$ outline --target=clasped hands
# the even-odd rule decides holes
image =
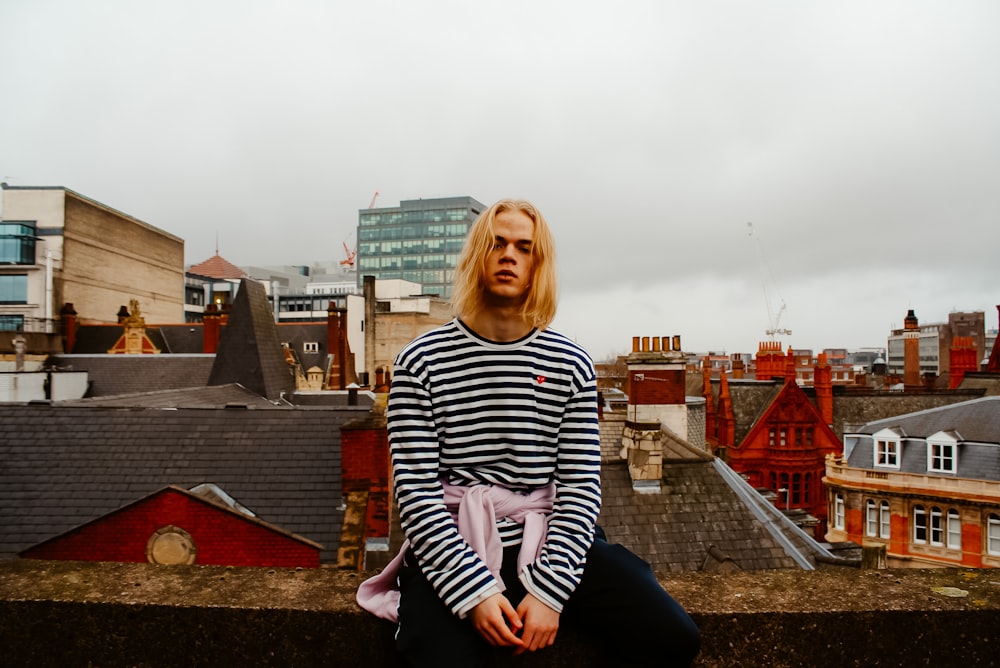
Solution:
[[[526,651],[532,652],[550,646],[554,643],[558,628],[560,614],[528,592],[516,609],[503,594],[497,593],[483,600],[470,611],[469,616],[476,631],[492,645],[516,647],[514,654],[520,654]]]

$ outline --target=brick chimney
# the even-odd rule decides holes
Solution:
[[[979,368],[978,352],[973,337],[961,337],[957,336],[953,338],[950,353],[949,390],[958,388],[967,372],[974,372]]]
[[[333,354],[333,361],[330,368],[327,383],[328,389],[345,389],[347,384],[347,310],[335,306],[331,303],[328,309],[327,349],[329,354]]]
[[[817,406],[824,421],[828,426],[832,426],[833,422],[833,398],[832,367],[828,362],[826,353],[819,353],[816,364],[814,368],[814,386],[816,394]]]
[[[726,374],[722,373],[720,379],[720,388],[716,419],[718,436],[717,438],[719,447],[731,447],[735,446],[735,422],[729,385]]]
[[[385,418],[374,413],[363,419],[345,424],[341,429],[342,486],[347,507],[337,565],[343,568],[370,569],[385,565],[388,559],[391,500],[390,469],[390,458]]]
[[[60,312],[60,317],[63,335],[63,345],[64,353],[68,354],[72,353],[75,343],[78,325],[77,314],[72,303],[65,302]]]
[[[703,395],[706,401],[706,439],[712,445],[716,442],[716,409],[711,386],[711,372],[710,357],[706,355],[703,359],[702,365]]]
[[[758,351],[756,354],[756,380],[771,380],[775,378],[783,378],[785,375],[785,361],[781,343],[777,341],[765,341],[759,343]]]
[[[622,457],[627,460],[634,490],[642,492],[651,492],[659,490],[662,477],[662,427],[666,428],[686,440],[688,430],[685,394],[686,356],[681,349],[680,336],[669,337],[633,337],[632,353],[626,358],[629,403],[622,439]]]
[[[207,354],[214,354],[217,352],[220,334],[221,319],[218,306],[213,303],[211,303],[206,306],[203,316],[203,352]]]
[[[913,309],[909,309],[904,322],[904,388],[910,389],[922,387],[919,359],[919,329],[918,320]]]

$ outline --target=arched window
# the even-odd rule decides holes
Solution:
[[[866,536],[874,537],[878,535],[878,510],[874,500],[870,499],[866,501],[866,522],[865,524],[866,528],[865,532]]]
[[[932,507],[930,511],[930,544],[940,546],[944,544],[943,535],[943,517],[941,509],[937,507]]]
[[[953,509],[949,509],[947,515],[947,548],[957,550],[961,549],[961,519],[957,510]]]
[[[992,513],[988,516],[987,529],[987,551],[989,555],[1000,556],[1000,514]]]
[[[923,544],[927,543],[928,534],[927,517],[926,512],[923,506],[918,505],[913,508],[913,539],[914,543]]]
[[[879,538],[888,539],[891,537],[891,521],[890,506],[888,501],[883,500],[880,505],[879,512]]]

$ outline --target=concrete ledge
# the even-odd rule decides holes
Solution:
[[[0,652],[5,666],[90,666],[283,665],[393,666],[392,627],[359,610],[353,593],[364,575],[331,569],[299,570],[209,567],[159,567],[143,564],[60,562],[18,560],[0,562]],[[702,630],[703,648],[696,665],[707,667],[754,666],[984,666],[995,665],[1000,624],[1000,571],[955,569],[874,571],[775,571],[729,574],[690,573],[662,578],[663,585],[688,609]],[[500,660],[497,665],[540,666],[605,666],[584,639],[564,633],[558,646],[522,660]]]

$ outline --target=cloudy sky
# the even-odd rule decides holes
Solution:
[[[358,213],[378,190],[382,207],[407,199],[469,195],[487,204],[507,195],[532,199],[551,222],[559,245],[562,300],[556,325],[600,357],[627,350],[632,336],[681,335],[685,351],[753,352],[774,326],[793,330],[779,339],[803,349],[880,347],[911,307],[924,323],[945,321],[950,311],[985,310],[988,329],[997,327],[1000,215],[1000,4],[993,0],[731,1],[324,2],[4,0],[0,5],[0,92],[0,178],[12,185],[62,185],[184,238],[189,265],[219,252],[237,265],[302,264],[343,258],[342,241],[353,242]]]

